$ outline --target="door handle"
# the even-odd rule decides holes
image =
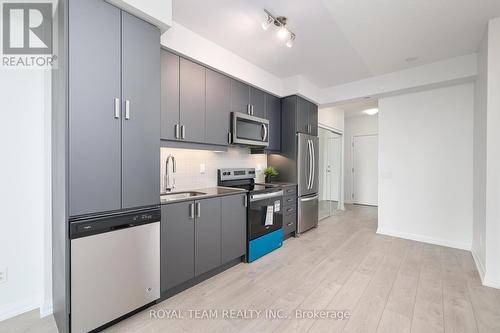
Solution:
[[[312,151],[311,146],[312,148],[312,144],[311,140],[308,140],[308,146],[309,164],[309,175],[308,180],[307,189],[311,189],[313,187],[311,186],[312,180],[312,176],[313,160]]]
[[[196,217],[199,218],[200,218],[201,214],[201,204],[200,202],[196,202]]]
[[[315,178],[315,163],[316,165],[315,156],[315,150],[314,143],[311,139],[311,144],[312,162],[312,167],[311,172],[312,170],[311,185],[311,190],[314,186]]]
[[[267,126],[264,124],[260,125],[262,126],[263,135],[262,136],[262,141],[266,141],[268,133]]]
[[[115,98],[114,101],[114,115],[115,119],[119,119],[120,117],[120,100],[119,98]]]
[[[245,194],[243,197],[243,203],[245,208],[247,208],[247,197]]]
[[[181,139],[185,139],[186,132],[185,127],[183,124],[181,127]]]
[[[251,115],[254,115],[254,107],[255,106],[251,105]]]
[[[130,102],[129,100],[125,100],[125,119],[128,120],[130,119]]]
[[[179,139],[179,124],[176,124],[174,128],[175,134],[175,138],[178,139]]]
[[[301,198],[300,201],[302,202],[306,202],[315,200],[319,198],[319,197],[317,194],[316,196],[308,198]]]
[[[192,204],[189,204],[189,219],[194,219],[194,203],[190,203]]]
[[[251,115],[251,105],[249,104],[247,104],[247,114]]]

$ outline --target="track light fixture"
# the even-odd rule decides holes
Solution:
[[[278,29],[277,35],[280,40],[286,40],[286,46],[290,48],[293,46],[294,41],[296,37],[295,33],[291,32],[286,26],[287,22],[287,18],[282,16],[276,17],[267,10],[263,9],[267,16],[267,19],[261,24],[262,28],[267,31],[272,24]]]

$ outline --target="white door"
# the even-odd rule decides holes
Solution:
[[[378,205],[378,135],[366,135],[364,136],[353,136],[352,154],[353,170],[353,202],[357,204],[371,205],[376,206]]]

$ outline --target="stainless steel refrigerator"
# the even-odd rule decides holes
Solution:
[[[279,173],[278,178],[279,181],[296,183],[298,185],[297,194],[298,209],[296,234],[298,235],[318,225],[318,177],[319,165],[318,161],[319,153],[319,142],[318,137],[296,132],[295,137],[295,142],[282,142],[282,154],[272,154],[268,155],[268,164],[277,168]]]
[[[298,189],[298,210],[297,233],[300,234],[318,225],[318,177],[319,165],[318,161],[319,153],[319,142],[318,137],[300,133],[297,133],[297,147],[296,170]]]

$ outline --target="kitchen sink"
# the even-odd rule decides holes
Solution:
[[[162,194],[160,197],[161,200],[167,201],[171,201],[182,200],[203,195],[206,195],[206,193],[194,191],[187,191],[183,192],[175,192]]]

